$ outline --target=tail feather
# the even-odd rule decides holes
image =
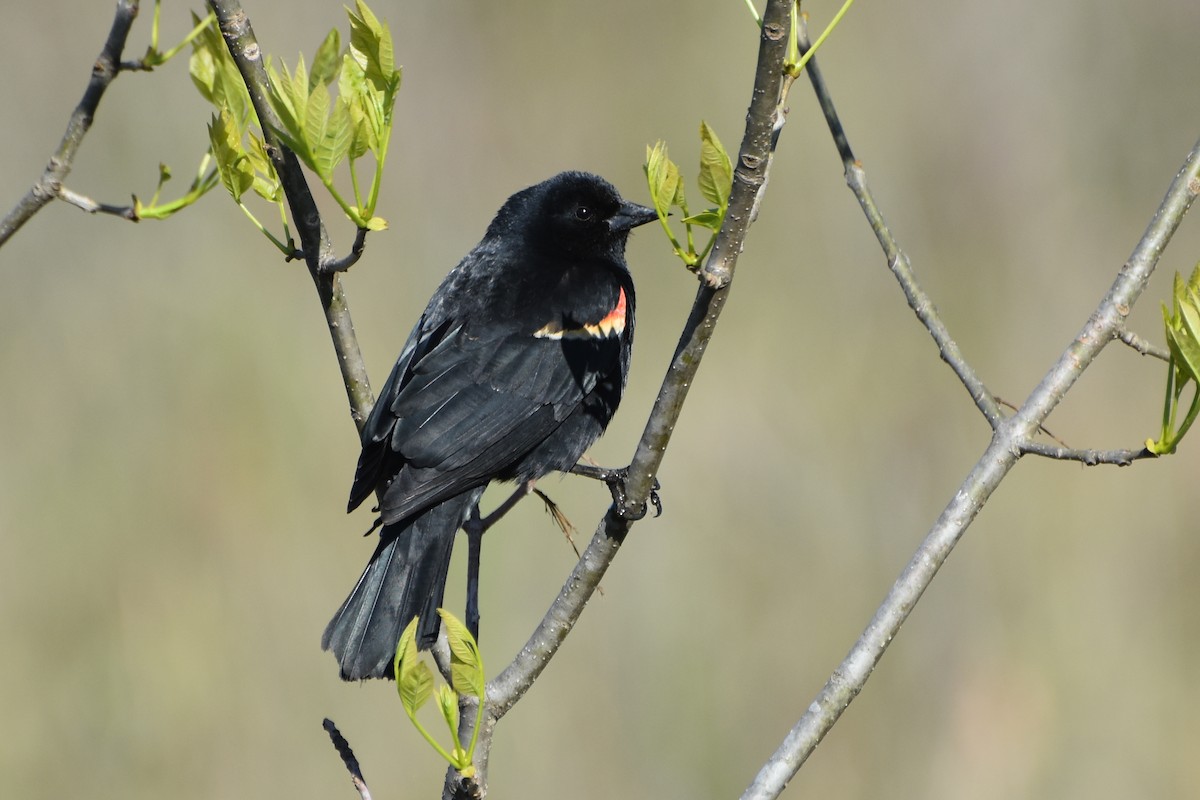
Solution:
[[[382,529],[380,543],[357,584],[328,625],[322,638],[322,648],[333,652],[339,663],[341,677],[348,681],[370,678],[393,678],[393,659],[401,633],[414,617],[420,617],[417,634],[418,646],[425,650],[436,640],[441,624],[435,610],[442,604],[455,535],[471,505],[476,502],[481,491],[475,490],[450,498],[405,522],[386,526]]]

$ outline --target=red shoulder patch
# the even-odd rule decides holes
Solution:
[[[616,304],[605,316],[595,323],[587,323],[578,328],[564,329],[559,321],[553,321],[534,332],[534,337],[555,339],[570,338],[606,338],[619,335],[625,331],[627,314],[627,299],[623,287],[619,287],[619,294]]]

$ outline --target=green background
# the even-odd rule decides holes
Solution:
[[[342,514],[358,448],[329,340],[304,267],[284,263],[219,190],[178,218],[134,225],[52,204],[0,251],[0,796],[97,798],[354,797],[320,722],[332,716],[356,748],[376,798],[434,796],[444,768],[406,721],[390,684],[343,685],[317,639],[369,556],[369,513]],[[750,232],[735,288],[662,467],[664,517],[638,524],[574,634],[529,695],[500,725],[492,755],[491,786],[496,798],[736,797],[835,667],[988,440],[987,427],[906,306],[852,197],[805,82],[797,85],[760,219]],[[1200,128],[1200,3],[938,1],[858,4],[822,53],[822,65],[882,207],[954,336],[992,391],[1018,404],[1083,324],[1142,232]],[[1025,460],[996,493],[894,643],[867,688],[795,780],[786,796],[854,798],[1173,798],[1200,793],[1200,619],[1197,439],[1176,456],[1122,470]],[[661,137],[691,175],[702,117],[736,150],[753,74],[757,40],[743,3],[380,3],[405,71],[380,214],[392,222],[345,280],[360,339],[377,386],[439,278],[473,245],[506,195],[566,167],[594,170],[643,203],[643,147]],[[0,37],[0,206],[10,207],[37,177],[79,97],[111,21],[111,3],[9,3]],[[152,194],[159,160],[174,167],[178,193],[205,147],[208,112],[179,61],[154,74],[123,74],[106,97],[67,186],[109,203]],[[482,647],[492,674],[518,650],[574,563],[570,548],[535,503],[526,503],[485,541]],[[628,462],[694,293],[694,279],[675,262],[657,230],[637,232],[628,251],[639,287],[638,343],[626,403],[593,457],[606,465]],[[1114,345],[1047,423],[1073,447],[1135,447],[1158,430],[1164,367]],[[293,61],[346,19],[338,3],[246,3],[264,49]],[[1200,224],[1193,214],[1163,259],[1131,326],[1161,343],[1160,301],[1200,255]],[[542,483],[588,538],[608,499],[600,486],[552,477]],[[352,242],[351,226],[326,202],[329,226],[340,253]],[[167,4],[164,43],[187,29],[184,9]],[[150,25],[148,4],[126,54],[141,55]],[[447,597],[461,611],[462,552]],[[810,3],[818,27],[836,4]]]

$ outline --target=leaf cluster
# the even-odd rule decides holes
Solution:
[[[1178,272],[1175,276],[1173,291],[1173,309],[1162,307],[1167,345],[1170,353],[1161,434],[1157,441],[1148,440],[1145,448],[1157,455],[1174,453],[1180,441],[1200,413],[1200,263],[1186,282]],[[1188,383],[1194,384],[1191,403],[1181,424],[1175,428],[1182,394]]]
[[[451,684],[434,686],[433,671],[419,657],[415,636],[418,619],[414,618],[405,629],[398,643],[394,664],[394,673],[401,702],[411,721],[426,741],[459,772],[468,778],[474,774],[472,759],[479,733],[482,709],[477,713],[470,742],[464,749],[458,738],[460,696],[476,697],[482,707],[485,693],[485,673],[477,643],[463,623],[447,610],[437,609],[446,631],[451,654],[450,674]],[[453,745],[447,752],[417,719],[417,711],[433,697],[440,715],[448,727]]]
[[[210,146],[207,156],[215,165],[215,172],[232,198],[257,228],[283,252],[289,254],[295,250],[287,222],[285,198],[280,180],[267,153],[264,136],[254,111],[245,83],[216,26],[209,26],[192,42],[193,51],[189,61],[189,74],[199,93],[216,108],[208,127]],[[276,237],[255,216],[246,205],[243,198],[251,190],[264,200],[275,206],[283,229],[282,237]]]
[[[362,0],[357,0],[355,11],[347,9],[351,32],[349,45],[343,49],[337,29],[331,30],[318,48],[309,67],[301,54],[294,70],[267,57],[267,98],[279,121],[273,132],[319,179],[346,214],[360,229],[381,230],[387,227],[386,221],[374,215],[392,126],[392,114],[400,83],[400,71],[395,67],[391,33]],[[284,253],[295,252],[287,221],[285,193],[267,151],[266,138],[243,79],[219,32],[211,26],[195,37],[189,68],[194,85],[216,110],[209,125],[210,154],[224,187],[249,219]],[[243,201],[250,190],[278,209],[284,235],[277,237],[258,221]],[[376,167],[367,193],[361,192],[355,163],[370,152]],[[349,198],[334,184],[335,169],[348,160],[352,190]],[[336,80],[337,97],[330,91]]]
[[[644,170],[653,204],[663,228],[676,254],[690,270],[696,271],[711,249],[717,232],[723,223],[728,207],[733,175],[732,165],[727,152],[710,126],[703,120],[700,127],[701,149],[699,171],[697,181],[701,195],[714,206],[695,214],[690,214],[684,182],[678,167],[669,157],[666,143],[660,140],[652,147],[647,147]],[[682,223],[685,228],[685,240],[681,245],[668,220],[672,208],[678,208],[683,214]],[[701,250],[696,249],[693,231],[694,226],[710,230],[709,240]]]
[[[268,60],[269,100],[280,121],[279,137],[316,174],[348,216],[359,227],[378,231],[386,227],[386,221],[374,215],[393,122],[393,111],[402,73],[395,65],[392,36],[386,24],[379,21],[363,0],[356,0],[356,12],[347,10],[351,30],[349,46],[343,52],[337,30],[331,30],[316,52],[309,71],[301,55],[293,73],[282,62],[278,69]],[[360,190],[355,163],[369,152],[376,163],[371,185],[366,195]],[[349,161],[354,202],[345,199],[334,184],[334,171],[344,161]],[[338,96],[334,99],[329,88],[337,79]]]

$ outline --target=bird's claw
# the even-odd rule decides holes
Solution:
[[[626,486],[629,475],[629,468],[606,468],[589,465],[579,464],[571,469],[572,473],[602,481],[609,487],[616,512],[621,518],[632,521],[640,520],[646,516],[648,509],[647,503],[642,503],[638,509],[631,509]],[[654,477],[649,495],[649,504],[655,508],[655,518],[662,515],[663,506],[659,492],[662,484]]]

